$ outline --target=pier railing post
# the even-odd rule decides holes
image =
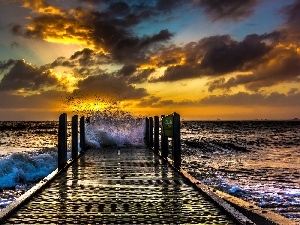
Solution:
[[[61,170],[66,165],[67,159],[67,115],[66,113],[62,113],[59,118],[58,137],[58,170]]]
[[[72,159],[76,159],[78,155],[78,115],[74,115],[72,118]]]
[[[154,116],[154,151],[157,152],[159,151],[159,118],[158,116]]]
[[[153,117],[150,117],[149,120],[149,147],[153,147]]]
[[[173,155],[172,153],[173,157],[174,166],[179,169],[181,166],[181,151],[180,134],[180,115],[175,112],[174,111],[173,118]]]
[[[168,137],[164,135],[164,133],[162,129],[161,136],[161,153],[163,158],[167,158],[168,156]],[[161,118],[164,118],[165,116],[166,115],[161,115]]]
[[[147,116],[145,119],[145,133],[144,140],[146,145],[149,146],[149,119]]]
[[[83,115],[80,119],[80,146],[81,150],[84,150],[86,146],[85,139],[85,118]]]

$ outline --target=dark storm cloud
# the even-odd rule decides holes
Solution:
[[[156,6],[157,10],[165,12],[171,11],[176,8],[180,7],[184,2],[187,2],[184,0],[158,0],[156,4]]]
[[[134,84],[143,83],[147,81],[150,75],[154,72],[155,72],[155,69],[151,68],[152,69],[148,69],[140,70],[136,73],[135,74],[133,77],[132,75],[128,81],[129,84]]]
[[[81,61],[88,61],[91,57],[92,53],[93,55],[93,50],[86,48],[81,51],[78,51],[73,54],[70,58],[70,60],[78,59],[79,58],[83,60]]]
[[[254,34],[253,35],[249,35],[241,42],[232,41],[230,44],[224,44],[220,46],[216,46],[209,50],[205,55],[201,63],[201,67],[207,71],[213,74],[223,74],[231,72],[238,70],[243,70],[245,63],[255,60],[263,56],[269,52],[272,48],[272,47],[263,42],[264,37]]]
[[[0,71],[1,73],[5,70],[9,68],[16,63],[16,60],[8,59],[10,60],[4,61],[0,61]]]
[[[139,99],[148,95],[146,89],[142,88],[136,88],[131,85],[126,83],[124,79],[113,76],[106,74],[101,74],[103,75],[90,76],[83,80],[78,82],[78,89],[76,90],[83,94],[89,95],[91,97],[100,95],[101,96],[110,96],[111,98],[124,99]]]
[[[253,71],[251,75],[238,75],[229,79],[226,82],[224,78],[218,79],[208,84],[210,92],[216,89],[229,89],[236,86],[240,85],[244,85],[248,90],[256,91],[264,87],[268,87],[282,83],[289,82],[300,82],[300,56],[298,53],[297,47],[291,48],[287,48],[283,47],[277,47],[275,48],[261,59],[255,62],[251,67]]]
[[[118,75],[127,77],[133,75],[134,71],[135,73],[136,71],[137,70],[135,65],[125,65],[118,71]]]
[[[111,62],[110,59],[110,57],[102,53],[98,53],[90,49],[86,48],[84,49],[76,52],[71,56],[69,60],[70,60],[74,63],[80,64],[78,65],[81,66],[92,66],[100,64],[103,64]]]
[[[67,67],[71,68],[76,66],[76,64],[71,61],[68,60],[64,57],[60,57],[58,58],[53,62],[50,64],[51,69],[52,68],[54,68],[60,66]]]
[[[185,63],[181,65],[174,65],[168,66],[163,76],[151,82],[164,81],[174,81],[205,76],[218,76],[237,71],[244,71],[250,69],[249,64],[254,63],[258,60],[266,55],[274,48],[274,44],[267,43],[266,41],[273,41],[277,40],[279,34],[276,32],[268,34],[260,35],[254,34],[246,36],[240,43],[227,35],[206,37],[195,43],[190,43],[180,49],[176,48],[174,52],[170,51],[170,56],[176,52],[179,52],[186,57]],[[171,58],[172,61],[176,61],[176,58]],[[165,65],[161,63],[157,65]]]
[[[139,45],[140,48],[148,46],[154,43],[168,41],[166,40],[170,40],[173,35],[173,34],[169,32],[169,30],[165,29],[167,30],[162,30],[158,33],[151,36],[142,37],[141,42]]]
[[[198,0],[200,1],[195,1],[199,6],[204,8],[206,14],[213,20],[229,20],[238,21],[243,20],[253,14],[254,8],[257,4],[259,0],[242,0],[244,1],[238,0]]]
[[[169,82],[181,80],[185,79],[194,78],[198,76],[199,74],[199,68],[189,65],[177,65],[173,66],[170,66],[165,70],[164,75],[159,78],[155,79],[153,79],[149,82]]]
[[[280,12],[284,14],[286,18],[286,21],[283,27],[282,28],[282,32],[286,32],[285,33],[287,36],[288,40],[293,41],[299,41],[300,39],[300,28],[299,23],[300,25],[300,0],[295,0],[292,4],[288,5],[283,8],[282,8]]]
[[[217,78],[219,79],[215,79],[212,81],[207,83],[206,85],[209,86],[208,89],[209,92],[211,92],[215,90],[216,89],[227,88],[224,86],[225,80],[225,78]]]
[[[0,83],[0,90],[10,91],[17,90],[23,88],[29,91],[34,91],[50,86],[54,86],[59,84],[57,78],[53,77],[50,71],[38,68],[30,65],[26,63],[22,60],[16,60],[7,74],[5,74]]]
[[[115,3],[114,3],[109,6],[108,11],[112,14],[116,16],[122,16],[127,15],[129,14],[131,10],[129,5],[126,3],[122,1],[120,1]]]
[[[64,57],[60,57],[50,64],[51,69],[52,68],[60,66],[72,68],[75,67],[92,67],[96,65],[106,64],[111,62],[111,60],[109,56],[107,56],[101,52],[102,53],[97,53],[97,52],[88,48],[84,48],[84,49],[80,51],[76,51],[68,60]]]
[[[105,50],[111,53],[114,60],[127,63],[128,62],[143,60],[147,58],[150,53],[151,47],[154,47],[157,43],[161,42],[165,42],[171,39],[171,37],[174,35],[167,30],[161,30],[159,33],[148,36],[141,37],[141,38],[137,36],[133,36],[123,29],[119,27],[115,27],[110,24],[105,24],[101,22],[96,23],[95,36],[97,37],[96,42],[100,44],[105,43]]]

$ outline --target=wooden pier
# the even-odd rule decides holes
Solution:
[[[193,178],[180,168],[179,156],[175,156],[173,161],[162,156],[166,153],[150,146],[109,147],[98,149],[92,148],[73,156],[73,161],[64,162],[65,147],[62,143],[63,155],[60,161],[60,168],[52,173],[26,194],[6,209],[0,213],[0,224],[7,224],[221,224],[295,224],[289,220],[281,217],[273,220],[255,213],[249,213],[240,203],[241,211],[231,205],[230,199],[225,196],[221,199],[214,191],[199,183]],[[147,135],[146,142],[157,146],[157,135]],[[153,130],[153,125],[149,122],[147,130]],[[250,204],[250,212],[257,209]],[[81,117],[81,125],[85,121]],[[67,117],[64,115],[62,124]],[[149,136],[154,136],[154,141]],[[162,139],[162,143],[167,140]],[[249,216],[245,216],[248,212]],[[267,215],[267,212],[262,212]]]
[[[174,223],[232,224],[236,223],[223,212],[207,198],[199,193],[178,173],[159,157],[144,147],[138,148],[119,148],[90,149],[66,170],[59,174],[56,179],[6,220],[1,224],[119,224],[167,224]]]

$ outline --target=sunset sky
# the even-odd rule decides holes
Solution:
[[[300,0],[129,0],[125,1],[103,0],[0,0],[0,120],[57,120],[61,112],[78,113],[82,110],[102,110],[110,104],[135,114],[151,116],[171,113],[175,110],[185,120],[204,120],[287,119],[300,118]]]

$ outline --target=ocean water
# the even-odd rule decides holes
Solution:
[[[294,219],[300,223],[300,121],[199,121],[191,122],[182,122],[181,134],[182,142],[182,163],[184,168],[191,174],[202,182],[230,194],[241,198],[258,206],[272,210],[286,217]]]
[[[300,121],[183,121],[181,125],[182,165],[185,170],[204,183],[265,208],[270,209],[285,216],[293,219],[300,223]],[[37,182],[57,168],[57,131],[58,123],[54,121],[47,122],[0,122],[0,208],[4,208],[12,202]],[[119,111],[109,115],[104,113],[95,114],[91,118],[90,123],[86,125],[86,140],[89,145],[99,148],[109,145],[143,145],[145,121],[141,118],[134,118],[130,114]],[[68,134],[70,137],[70,124],[69,124]]]

